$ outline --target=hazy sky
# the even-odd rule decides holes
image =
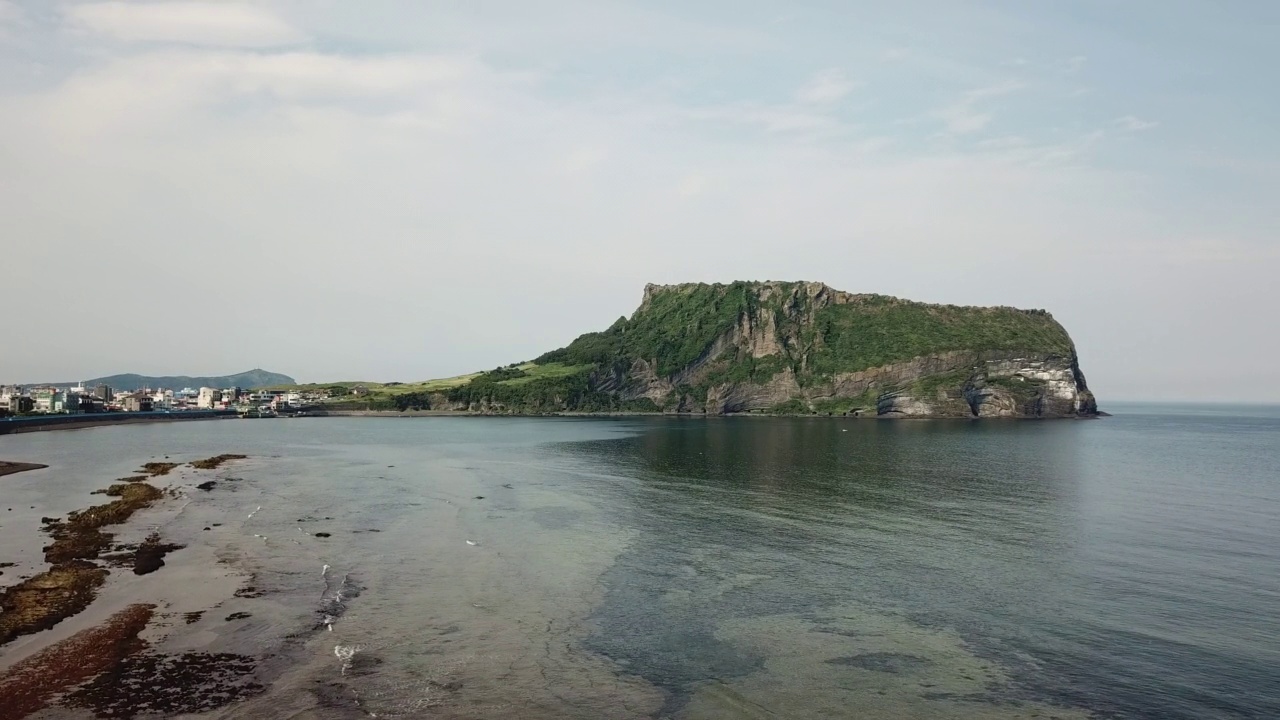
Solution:
[[[1280,80],[1280,3],[1177,0],[1006,2],[495,1],[0,2],[0,381],[70,379],[116,373],[219,375],[261,366],[306,380],[421,380],[527,359],[632,312],[646,282],[812,279],[849,291],[880,292],[929,301],[1047,308],[1072,332],[1090,383],[1102,399],[1280,399]]]

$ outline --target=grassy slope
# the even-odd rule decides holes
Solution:
[[[397,397],[418,393],[444,392],[468,383],[483,373],[470,374],[415,383],[394,383],[390,384],[358,381],[348,381],[274,386],[266,389],[304,392],[328,389],[332,398],[323,404],[330,409],[396,409],[395,401]],[[351,389],[358,386],[366,388],[369,392],[367,396],[357,397],[351,394]]]

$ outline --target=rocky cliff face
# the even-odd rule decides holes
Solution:
[[[762,411],[782,411],[910,417],[1067,417],[1096,415],[1097,408],[1066,332],[1046,313],[1005,308],[961,308],[926,305],[877,296],[839,292],[817,282],[748,284],[733,322],[716,334],[695,359],[671,373],[661,373],[659,359],[639,356],[595,370],[591,377],[591,388],[630,400],[645,398],[667,411],[717,414]],[[913,344],[895,342],[894,333],[934,334],[933,351],[841,373],[838,366],[855,367],[860,359],[857,343],[834,346],[861,322],[876,324],[875,332],[865,334],[869,344],[899,349]],[[660,300],[671,305],[705,300],[707,285],[648,286],[633,320],[655,311]],[[993,336],[987,325],[1009,325],[1011,337]],[[988,334],[966,342],[966,322]],[[891,319],[898,314],[910,319],[910,325],[894,329]],[[947,324],[957,317],[962,318],[953,334]],[[950,335],[957,337],[955,350],[946,348]],[[681,316],[697,324],[697,312]]]

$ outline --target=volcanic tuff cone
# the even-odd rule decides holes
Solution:
[[[531,362],[489,371],[446,391],[402,396],[399,406],[491,412],[600,411],[658,411],[720,414],[758,411],[932,417],[1060,417],[1097,415],[1097,406],[1079,367],[1075,347],[1065,329],[1044,310],[926,304],[881,295],[844,293],[817,282],[736,282],[728,284],[647,285],[640,308],[602,332],[590,333]]]

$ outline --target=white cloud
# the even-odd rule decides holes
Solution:
[[[571,173],[588,173],[597,167],[607,159],[609,153],[602,148],[593,146],[583,146],[572,149],[564,160],[564,169]]]
[[[103,64],[73,75],[58,88],[30,101],[29,110],[44,113],[51,130],[72,138],[86,139],[114,132],[145,133],[168,128],[182,117],[207,120],[210,113],[247,106],[263,108],[263,112],[283,113],[317,105],[344,106],[347,113],[396,118],[401,125],[418,118],[434,127],[462,127],[482,110],[471,101],[488,86],[491,78],[483,67],[465,58],[407,55],[360,57],[304,52],[265,54],[241,51],[184,50],[149,53]],[[462,87],[469,83],[475,85],[465,94]]]
[[[1150,129],[1156,127],[1160,123],[1153,121],[1144,121],[1132,115],[1129,115],[1115,119],[1114,124],[1123,130],[1133,132]]]
[[[327,2],[320,4],[288,0],[288,7],[300,10],[291,16],[306,21],[319,37],[338,37],[362,47],[379,46],[430,48],[440,52],[499,54],[507,58],[536,56],[535,63],[578,60],[587,52],[608,63],[619,51],[638,50],[654,60],[666,56],[704,61],[723,53],[735,55],[779,48],[772,26],[760,26],[719,13],[689,13],[688,8],[627,0],[547,0],[540,2],[424,2],[420,0],[380,0],[363,3]]]
[[[965,100],[972,101],[993,97],[997,97],[1010,94],[1024,89],[1026,85],[1020,81],[1009,80],[978,88],[970,91],[965,94]]]
[[[959,101],[935,111],[934,116],[943,122],[946,134],[955,135],[972,134],[985,128],[993,120],[993,115],[976,107],[980,101],[1016,92],[1024,87],[1022,83],[1015,81],[1007,81],[967,91]]]
[[[20,35],[27,23],[27,19],[21,7],[8,0],[0,0],[0,43],[6,44]]]
[[[693,197],[702,193],[705,189],[707,184],[707,179],[703,176],[697,173],[688,175],[681,179],[677,187],[677,193],[683,197]]]
[[[844,71],[837,68],[831,68],[818,73],[799,89],[796,96],[801,103],[819,104],[830,103],[841,99],[847,95],[856,87],[856,83],[849,79]]]
[[[984,149],[1002,150],[1012,148],[1020,148],[1025,147],[1030,144],[1026,138],[1021,136],[1004,136],[980,141],[977,146]]]
[[[112,1],[73,5],[65,10],[67,21],[75,28],[107,36],[124,42],[154,42],[226,47],[269,47],[293,44],[306,40],[303,34],[267,10],[232,0],[224,2],[132,2]]]
[[[5,24],[19,21],[23,16],[20,8],[14,3],[7,0],[0,0],[0,24]]]
[[[1066,73],[1069,74],[1074,74],[1083,69],[1087,61],[1087,56],[1074,56],[1067,59],[1064,64]]]
[[[777,105],[735,104],[692,109],[672,109],[675,115],[699,121],[713,121],[761,128],[772,133],[808,133],[833,131],[839,129],[840,123],[829,115],[797,106]]]
[[[981,130],[987,126],[992,118],[991,114],[977,111],[973,108],[972,103],[961,103],[944,108],[938,112],[938,117],[944,122],[946,131],[950,134],[960,135],[973,133]]]

